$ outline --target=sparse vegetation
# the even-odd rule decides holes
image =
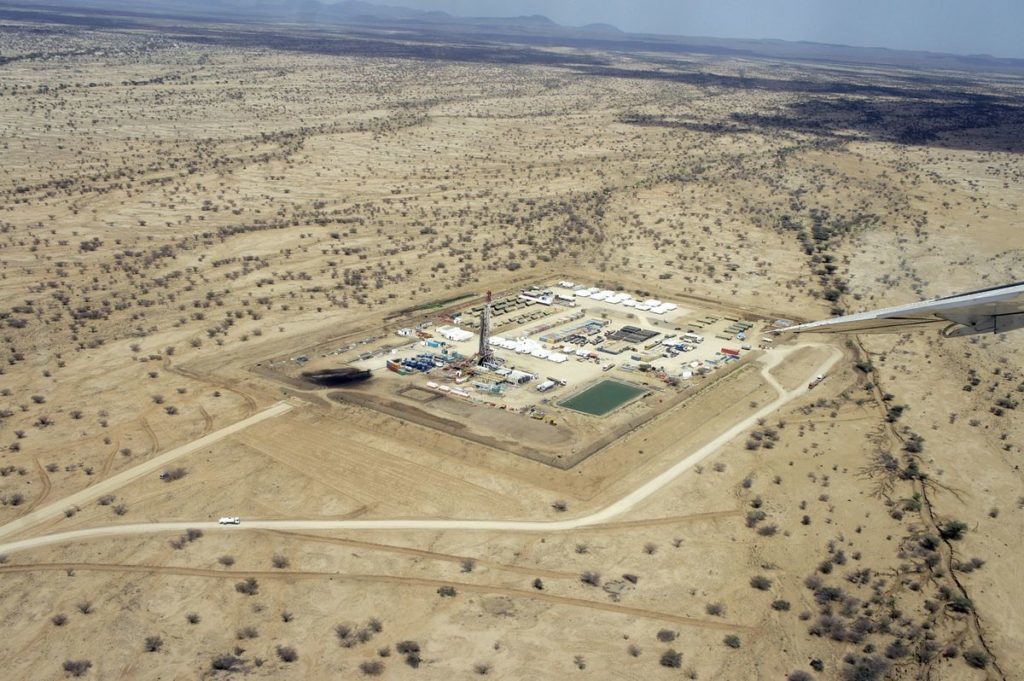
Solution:
[[[681,668],[683,657],[681,653],[671,649],[662,653],[659,659],[659,664],[664,667],[673,668]]]
[[[167,483],[179,480],[183,478],[187,475],[187,470],[183,467],[177,467],[168,469],[160,474],[160,479]]]
[[[253,639],[259,636],[258,630],[254,627],[250,626],[246,626],[236,630],[236,638],[240,640]]]
[[[219,655],[213,658],[211,662],[211,669],[215,671],[234,671],[242,662],[241,658],[231,654],[224,655]]]
[[[259,591],[258,581],[252,577],[247,577],[246,579],[235,584],[235,590],[239,593],[251,596],[256,595]]]
[[[969,527],[963,522],[954,520],[944,523],[940,529],[940,534],[943,539],[950,540],[960,540]]]
[[[976,649],[972,649],[964,652],[963,656],[968,665],[974,668],[982,669],[988,666],[989,660],[989,655],[983,651]]]
[[[63,664],[63,669],[65,673],[73,677],[81,677],[86,675],[93,665],[90,660],[66,660]]]
[[[359,669],[362,674],[366,676],[379,676],[385,671],[384,663],[378,660],[374,660],[370,661],[364,661],[359,664]]]

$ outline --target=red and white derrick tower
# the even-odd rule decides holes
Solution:
[[[480,340],[477,360],[477,364],[480,365],[493,360],[493,352],[489,344],[490,334],[490,316],[492,297],[491,291],[488,290],[485,303],[481,311],[480,328]]]

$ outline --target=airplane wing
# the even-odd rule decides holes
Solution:
[[[1024,281],[1012,284],[911,304],[848,315],[779,329],[777,333],[896,333],[923,328],[941,328],[944,336],[953,337],[987,333],[1000,333],[1024,327]]]

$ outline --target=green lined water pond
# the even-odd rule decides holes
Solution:
[[[614,380],[603,380],[593,386],[562,402],[558,405],[577,411],[597,416],[604,416],[648,391],[644,389]]]

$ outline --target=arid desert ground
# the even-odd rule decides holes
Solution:
[[[8,679],[382,678],[407,679],[1021,679],[1024,668],[1022,549],[1024,530],[1024,333],[947,340],[933,333],[789,339],[679,408],[565,470],[271,379],[255,366],[350,333],[368,333],[440,301],[562,277],[772,319],[810,320],[1024,279],[1024,82],[1022,75],[761,59],[701,53],[649,53],[510,46],[498,55],[366,36],[171,25],[100,26],[6,18],[0,28],[0,306],[0,548],[56,532],[141,525],[6,551],[0,565],[0,663]],[[743,431],[619,515],[576,527],[570,521],[602,512],[745,420]],[[428,520],[563,522],[563,526],[318,528],[303,521]],[[184,447],[278,404],[288,405],[245,427]],[[831,360],[827,379],[811,392],[800,388]],[[751,417],[788,391],[795,395],[759,421]],[[242,517],[238,527],[215,526],[224,514]]]

